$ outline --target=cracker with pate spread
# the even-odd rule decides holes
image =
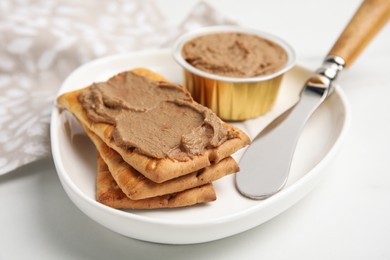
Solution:
[[[119,153],[126,162],[147,178],[154,182],[161,183],[202,169],[220,161],[247,145],[250,141],[247,135],[237,128],[222,121],[209,109],[195,102],[187,91],[179,85],[171,83],[161,76],[147,69],[142,68],[120,73],[105,82],[95,83],[85,88],[63,94],[57,100],[58,104],[68,110],[85,126],[102,140],[109,147]]]

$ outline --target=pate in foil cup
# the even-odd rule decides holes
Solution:
[[[225,120],[232,121],[239,121],[257,117],[269,111],[274,105],[284,73],[295,65],[295,53],[290,45],[278,37],[257,30],[235,26],[214,26],[195,30],[181,36],[174,45],[173,50],[174,59],[184,68],[185,85],[196,101],[208,107],[220,117]]]

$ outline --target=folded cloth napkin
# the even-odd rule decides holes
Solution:
[[[184,21],[176,27],[170,27],[152,0],[138,0],[96,1],[58,0],[54,1],[36,0],[1,0],[0,5],[0,145],[0,175],[10,172],[18,167],[51,155],[49,134],[50,114],[58,88],[69,73],[85,62],[107,55],[153,48],[169,47],[177,36],[186,31],[203,26],[223,24],[233,24],[234,22],[225,18],[206,3],[200,2],[195,6]]]

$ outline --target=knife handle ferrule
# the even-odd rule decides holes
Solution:
[[[339,73],[343,70],[345,66],[345,62],[343,58],[342,58],[338,56],[331,55],[327,56],[322,65],[316,72],[317,73],[323,76],[324,76],[332,82],[336,79]]]

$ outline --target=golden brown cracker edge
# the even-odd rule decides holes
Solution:
[[[165,195],[139,200],[133,200],[129,198],[124,194],[115,181],[103,159],[102,159],[98,153],[97,160],[97,175],[96,198],[97,201],[109,207],[121,209],[147,209],[170,208],[174,208],[190,206],[197,204],[210,202],[216,200],[216,195],[212,184],[211,183],[176,193]]]

